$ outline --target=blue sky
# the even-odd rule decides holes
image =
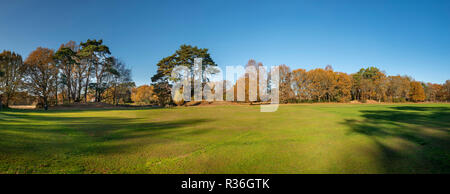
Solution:
[[[182,44],[189,44],[210,49],[210,53],[217,64],[223,67],[230,65],[244,65],[251,58],[268,65],[286,64],[293,69],[299,68],[310,69],[325,66],[330,63],[335,70],[350,73],[358,71],[361,67],[374,66],[378,67],[390,75],[407,74],[420,81],[442,83],[450,77],[450,1],[382,1],[378,0],[368,1],[321,1],[263,1],[249,0],[233,1],[229,0],[189,1],[49,1],[0,0],[0,50],[13,50],[26,57],[34,49],[39,46],[57,49],[62,44],[71,40],[79,42],[89,39],[103,39],[114,55],[126,62],[133,69],[133,78],[138,85],[150,83],[150,78],[156,71],[156,63],[162,58],[171,54]]]

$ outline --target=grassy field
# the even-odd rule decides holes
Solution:
[[[19,110],[0,112],[0,173],[450,173],[450,104],[402,104],[398,105],[380,104],[376,105],[346,104],[302,104],[298,105],[281,105],[278,111],[273,113],[261,113],[258,106],[221,106],[187,107],[163,109],[125,110],[103,110],[41,111]]]

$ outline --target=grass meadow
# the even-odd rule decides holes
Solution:
[[[25,110],[11,110],[0,112],[0,173],[254,173],[450,173],[450,104],[299,104],[297,105],[280,105],[278,111],[273,113],[261,113],[259,106],[246,105],[183,107],[160,109],[91,110],[61,110],[45,111]]]

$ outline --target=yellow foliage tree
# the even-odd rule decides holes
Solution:
[[[153,90],[154,89],[153,86],[145,85],[143,85],[136,88],[133,88],[132,91],[131,97],[132,101],[133,101],[138,104],[152,104],[152,103],[157,101],[157,98]]]
[[[425,97],[425,93],[423,87],[421,83],[416,81],[412,81],[411,83],[410,92],[410,97],[411,101],[417,102],[424,101],[426,96]]]

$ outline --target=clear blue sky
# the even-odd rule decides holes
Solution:
[[[195,1],[90,1],[0,0],[0,50],[13,50],[26,57],[34,49],[39,46],[57,49],[61,43],[71,40],[79,42],[89,39],[103,39],[114,55],[126,62],[133,70],[133,77],[138,85],[150,83],[150,78],[156,71],[156,63],[162,58],[171,54],[182,44],[190,44],[209,49],[212,56],[216,63],[223,67],[227,65],[243,65],[251,58],[269,65],[288,64],[292,69],[301,68],[310,69],[331,64],[335,70],[350,73],[356,72],[360,67],[375,66],[386,71],[389,75],[406,74],[420,81],[442,83],[450,77],[450,1],[393,1],[337,1],[258,1],[254,0],[228,1],[223,0]]]

